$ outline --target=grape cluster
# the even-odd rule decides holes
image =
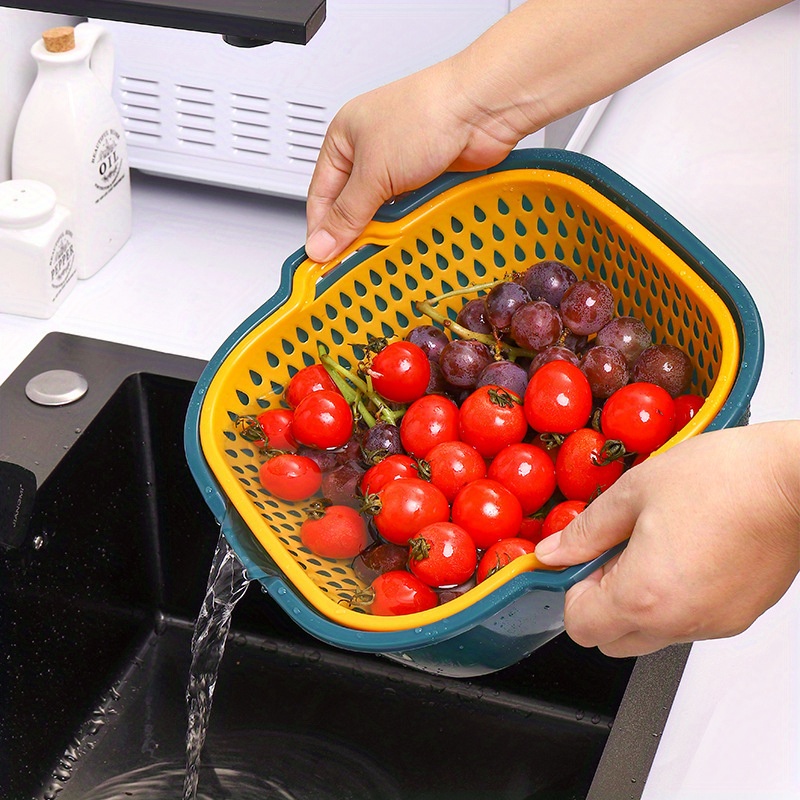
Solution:
[[[615,316],[613,295],[605,282],[589,279],[579,280],[575,272],[563,262],[550,260],[537,263],[510,279],[494,283],[484,296],[467,300],[457,313],[454,326],[447,319],[442,322],[458,335],[451,339],[438,326],[427,324],[414,327],[405,337],[425,350],[433,365],[430,391],[445,392],[458,401],[468,391],[486,384],[500,385],[522,396],[529,379],[543,364],[553,360],[564,360],[579,366],[587,378],[597,401],[605,400],[621,387],[633,381],[651,382],[667,390],[673,398],[687,392],[692,375],[692,364],[684,351],[672,345],[654,343],[645,323],[634,316]]]

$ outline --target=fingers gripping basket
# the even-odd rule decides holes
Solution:
[[[232,334],[209,363],[195,389],[186,423],[186,449],[190,467],[225,535],[254,578],[303,629],[329,644],[352,650],[380,653],[423,670],[455,676],[484,674],[515,663],[563,630],[564,592],[610,557],[610,552],[590,563],[556,572],[537,569],[534,556],[520,558],[461,597],[426,612],[397,617],[372,616],[353,609],[345,600],[362,587],[349,562],[316,557],[301,545],[299,535],[304,505],[276,500],[258,482],[259,453],[238,435],[235,418],[280,404],[280,393],[295,371],[316,361],[321,343],[345,366],[352,366],[363,353],[353,344],[366,342],[368,336],[403,337],[410,327],[429,321],[418,313],[414,302],[474,283],[499,279],[543,259],[563,260],[581,277],[603,280],[614,293],[617,315],[637,315],[652,329],[654,340],[682,346],[695,364],[692,390],[707,397],[705,405],[685,429],[664,447],[700,432],[744,423],[763,359],[760,319],[748,293],[722,263],[669,215],[618,176],[591,159],[567,151],[520,150],[488,172],[448,175],[384,208],[347,255],[331,264],[314,264],[299,250],[285,262],[279,291]]]

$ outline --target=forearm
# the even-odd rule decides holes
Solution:
[[[470,120],[491,133],[494,127],[522,136],[608,95],[697,46],[760,15],[785,4],[788,0],[607,0],[598,3],[585,0],[529,0],[494,25],[474,43],[450,60],[465,98],[465,113],[479,115],[483,118]]]

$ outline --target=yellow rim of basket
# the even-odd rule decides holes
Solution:
[[[404,229],[443,203],[449,204],[475,191],[475,183],[507,182],[518,172],[527,180],[538,177],[549,185],[560,186],[581,196],[625,230],[632,241],[658,259],[703,301],[713,315],[723,347],[714,386],[699,411],[686,427],[652,455],[658,454],[704,430],[725,402],[735,381],[740,348],[737,330],[732,316],[722,300],[690,267],[653,234],[621,208],[577,178],[551,170],[522,169],[485,175],[452,187],[395,222],[371,222],[360,238],[348,251],[330,263],[321,264],[306,259],[298,266],[293,277],[291,293],[285,302],[248,333],[229,353],[210,382],[200,414],[199,433],[202,452],[225,495],[286,578],[313,607],[329,620],[349,628],[366,631],[400,631],[438,622],[472,606],[523,572],[541,568],[534,555],[521,556],[461,596],[426,611],[397,616],[375,616],[356,611],[339,603],[316,585],[276,538],[246,494],[224,457],[225,443],[220,440],[220,430],[236,430],[221,402],[218,388],[224,387],[238,369],[239,360],[266,329],[286,318],[297,317],[315,297],[315,285],[322,276],[366,244],[389,245],[398,242]]]

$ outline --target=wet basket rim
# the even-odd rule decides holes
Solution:
[[[379,617],[363,614],[337,604],[311,580],[279,542],[270,547],[275,535],[266,531],[266,542],[258,533],[264,522],[249,501],[236,502],[242,491],[219,453],[213,447],[217,402],[216,389],[223,384],[238,356],[269,327],[282,318],[302,311],[303,298],[313,295],[317,279],[335,268],[352,268],[372,255],[373,251],[364,252],[372,245],[391,243],[397,239],[405,226],[426,213],[430,202],[443,203],[459,192],[474,189],[464,184],[498,179],[497,173],[489,172],[466,180],[458,180],[397,216],[400,226],[391,222],[374,222],[344,258],[323,266],[309,261],[303,256],[293,258],[289,286],[282,282],[283,300],[259,316],[258,312],[249,319],[254,323],[227,350],[208,381],[199,416],[200,449],[223,497],[234,505],[250,530],[275,563],[277,569],[314,609],[330,620],[346,627],[364,631],[398,631],[438,622],[490,597],[496,589],[536,566],[535,558],[520,559],[461,597],[425,612],[397,617]],[[703,409],[683,432],[669,442],[664,449],[708,427],[729,396],[737,370],[739,343],[736,325],[726,304],[684,259],[625,209],[580,178],[552,169],[524,166],[528,180],[535,173],[552,182],[580,187],[589,197],[592,205],[635,231],[632,235],[641,245],[647,241],[647,251],[663,254],[662,264],[677,260],[682,264],[681,279],[712,308],[724,344],[718,377]],[[569,571],[564,569],[564,587],[569,583]],[[510,177],[504,169],[503,181]],[[551,572],[547,582],[552,589]]]

